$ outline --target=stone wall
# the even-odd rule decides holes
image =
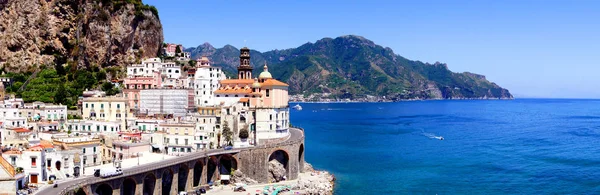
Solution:
[[[92,194],[96,192],[99,187],[111,190],[113,195],[120,194],[124,183],[130,184],[135,183],[134,194],[138,195],[144,194],[144,187],[145,177],[154,178],[154,194],[162,194],[164,182],[169,182],[164,180],[163,175],[172,175],[170,194],[176,194],[180,191],[190,191],[209,184],[209,177],[214,181],[220,179],[219,166],[224,165],[225,167],[230,164],[232,168],[243,172],[247,177],[255,180],[261,183],[268,183],[270,178],[269,165],[269,160],[274,153],[284,154],[287,160],[284,166],[286,167],[286,178],[289,180],[298,178],[299,173],[304,171],[304,131],[295,128],[291,137],[287,140],[280,143],[260,146],[240,150],[238,153],[214,155],[209,157],[201,156],[193,160],[181,162],[173,165],[160,168],[150,168],[146,171],[125,176],[94,180],[90,183],[72,187],[64,190],[68,194],[75,194],[80,188],[87,194]],[[180,168],[185,173],[187,169],[187,179],[183,188],[179,189],[178,185]],[[209,163],[216,166],[215,172],[209,175]],[[202,170],[199,176],[195,174],[195,168]],[[199,179],[198,185],[194,185],[194,178]]]

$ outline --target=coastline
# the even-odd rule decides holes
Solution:
[[[290,104],[296,103],[315,104],[339,103],[387,103],[402,102],[423,101],[450,101],[471,100],[513,100],[517,98],[454,98],[452,99],[412,99],[394,100],[396,101],[390,100],[369,101],[367,100],[357,100],[335,101],[296,101],[298,100],[293,101],[289,101]]]
[[[335,184],[335,176],[326,171],[314,169],[311,164],[305,162],[304,172],[299,174],[298,179],[282,181],[273,183],[253,184],[246,184],[244,187],[245,191],[239,192],[234,192],[235,185],[226,185],[216,186],[209,190],[207,194],[221,195],[238,194],[263,194],[296,195],[332,195]],[[282,189],[281,191],[277,189]]]

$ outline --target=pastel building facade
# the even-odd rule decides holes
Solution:
[[[120,125],[120,130],[126,130],[127,122],[127,117],[131,115],[130,110],[128,106],[129,100],[125,98],[117,97],[101,97],[97,98],[84,98],[82,104],[82,115],[83,119],[88,120],[102,121],[113,122],[118,122]]]

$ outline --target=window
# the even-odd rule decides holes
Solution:
[[[86,153],[86,149],[84,148],[82,149],[84,154]]]
[[[176,148],[173,147],[172,150],[174,152],[176,152]]]
[[[272,127],[272,123],[270,126],[270,130],[274,129]]]
[[[50,168],[51,166],[51,161],[49,158],[47,161],[47,167]]]
[[[101,104],[101,109],[105,108],[104,107],[104,104]]]
[[[93,152],[96,153],[96,147],[93,147]]]
[[[85,107],[88,108],[88,103],[87,104],[86,102]]]
[[[188,145],[188,139],[183,140],[185,141],[185,145]]]
[[[175,138],[175,144],[178,144],[178,138]]]
[[[272,114],[270,114],[270,120],[272,120]]]
[[[31,157],[31,167],[36,167],[36,157]]]
[[[117,109],[120,109],[120,104],[117,104]]]

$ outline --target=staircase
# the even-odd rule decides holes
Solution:
[[[56,169],[56,167],[54,167],[52,168],[52,172],[57,178],[58,179],[65,179],[67,178],[64,172],[61,171]]]
[[[19,89],[18,91],[23,91],[26,87],[27,85],[30,81],[31,80],[37,76],[37,75],[41,70],[42,69],[37,69],[22,85]]]
[[[7,174],[5,175],[11,178],[15,176],[15,170],[14,166],[11,165],[5,158],[0,156],[0,164],[2,168],[3,169],[4,169]],[[0,174],[0,175],[4,175],[5,174]]]

